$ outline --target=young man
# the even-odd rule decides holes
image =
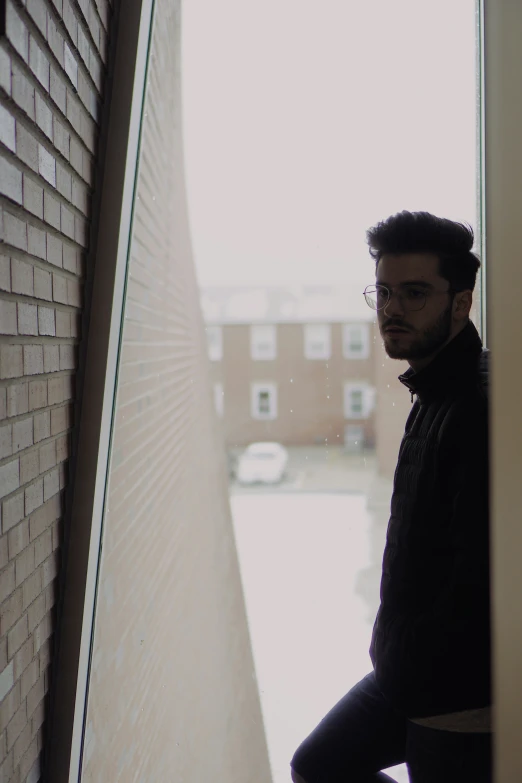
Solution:
[[[473,233],[469,227],[425,213],[402,212],[367,231],[370,253],[376,262],[376,285],[365,289],[366,301],[376,310],[380,330],[388,356],[409,361],[410,368],[399,379],[416,400],[409,415],[398,457],[382,573],[381,600],[369,652],[374,669],[341,700],[297,750],[291,763],[294,783],[377,783],[392,780],[380,770],[407,762],[411,783],[491,783],[490,645],[487,354],[469,317],[479,260],[472,252]]]

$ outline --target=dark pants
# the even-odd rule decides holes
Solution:
[[[341,699],[297,750],[291,762],[293,769],[302,776],[307,783],[382,783],[392,780],[380,770],[406,762],[411,783],[492,783],[492,749],[491,734],[451,732],[419,726],[394,711],[378,689],[372,672],[364,678]]]

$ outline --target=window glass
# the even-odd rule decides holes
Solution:
[[[251,328],[251,358],[255,360],[274,360],[277,355],[277,333],[276,326],[272,325],[253,325]]]
[[[370,328],[368,324],[345,324],[343,327],[343,354],[345,358],[352,359],[366,359],[369,355],[369,330]]]
[[[304,328],[304,350],[305,358],[313,360],[326,360],[330,358],[331,354],[331,327],[327,324],[307,324]]]
[[[273,419],[277,418],[277,390],[275,384],[262,384],[256,383],[252,385],[251,396],[251,414],[253,419]]]

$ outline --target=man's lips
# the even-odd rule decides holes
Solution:
[[[394,334],[394,333],[407,334],[409,330],[408,330],[404,328],[395,326],[391,326],[384,329],[385,333],[389,333]]]

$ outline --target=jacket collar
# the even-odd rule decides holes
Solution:
[[[429,396],[433,396],[450,388],[454,388],[466,380],[478,367],[478,359],[482,351],[482,343],[474,324],[470,321],[464,329],[440,351],[431,363],[417,373],[411,368],[399,377],[400,382],[409,389],[412,394],[416,394],[420,400]]]

